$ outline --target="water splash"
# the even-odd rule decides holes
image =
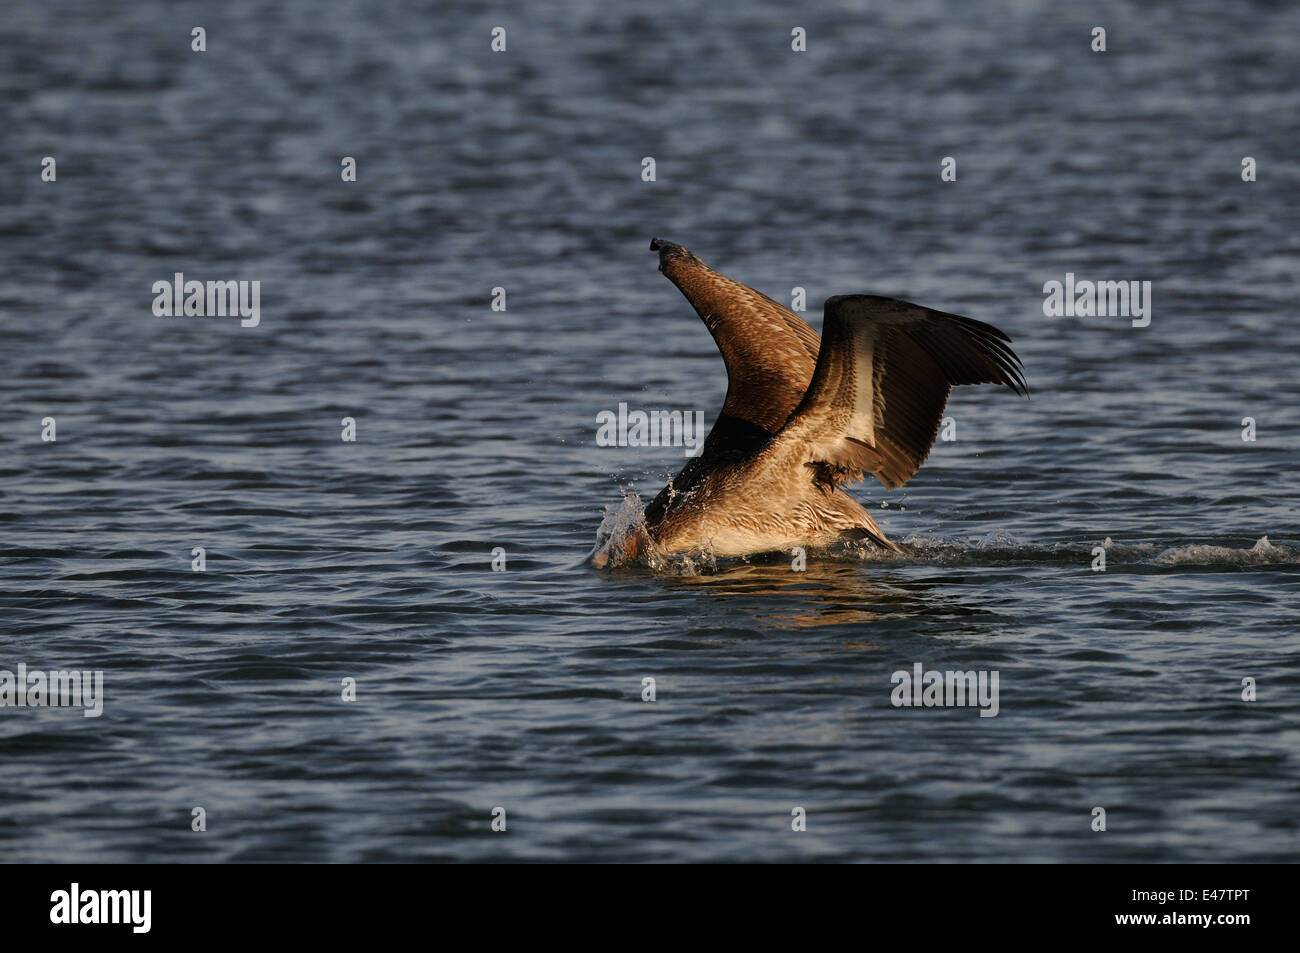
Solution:
[[[607,504],[604,509],[602,521],[597,531],[597,548],[610,541],[620,542],[629,538],[638,529],[644,525],[644,507],[639,494],[625,488],[623,497],[618,501]]]

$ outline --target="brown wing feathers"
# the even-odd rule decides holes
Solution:
[[[715,339],[727,369],[729,386],[721,414],[743,420],[774,433],[781,428],[806,392],[820,347],[820,336],[796,314],[751,288],[716,272],[684,247],[654,238],[649,248],[660,253],[660,271],[670,279],[691,303]]]
[[[873,381],[873,412],[880,422],[876,429],[876,453],[880,461],[872,471],[888,489],[904,485],[923,463],[935,441],[951,386],[941,364],[911,337],[895,328],[885,329],[872,367]]]
[[[953,385],[996,383],[1028,396],[1022,368],[1006,335],[991,325],[958,315],[931,310],[901,300],[869,295],[834,296],[826,301],[822,337],[798,316],[768,297],[713,270],[683,246],[655,239],[649,247],[659,253],[660,269],[688,299],[715,338],[728,372],[728,391],[719,422],[742,421],[757,435],[776,434],[771,450],[782,455],[793,453],[813,470],[813,480],[827,490],[872,472],[888,489],[901,486],[919,469],[933,445]]]
[[[828,488],[873,473],[888,489],[902,485],[917,471],[932,449],[952,385],[995,382],[1027,395],[1022,369],[1004,334],[990,325],[964,317],[931,310],[899,300],[865,295],[834,296],[826,302],[822,350],[808,391],[777,440],[805,444],[814,481]]]

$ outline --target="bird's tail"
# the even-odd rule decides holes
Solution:
[[[910,555],[910,551],[905,547],[887,538],[881,529],[870,516],[866,516],[866,525],[849,530],[844,534],[845,538],[857,541],[868,540],[880,547],[901,555]]]

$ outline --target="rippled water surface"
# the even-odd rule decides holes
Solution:
[[[19,3],[0,32],[0,320],[0,614],[0,669],[103,669],[105,713],[0,707],[0,859],[11,861],[775,860],[1170,861],[1295,859],[1300,758],[1297,252],[1300,248],[1300,6],[1279,4],[844,3],[826,6],[552,3],[506,12],[474,4],[334,3],[254,5]],[[803,286],[815,328],[825,296],[855,291],[894,295],[995,323],[1015,339],[1033,395],[960,387],[948,406],[957,430],[905,489],[856,488],[886,532],[914,547],[910,558],[812,557],[802,574],[783,556],[685,570],[596,572],[583,565],[607,508],[648,501],[684,459],[681,448],[598,447],[595,415],[619,407],[700,411],[713,423],[727,383],[712,339],[645,247],[655,234],[684,244],[720,270],[783,301]],[[1001,710],[893,707],[890,674],[914,666],[999,672]],[[1065,277],[1152,281],[1152,319],[1044,317],[1042,286]],[[153,316],[151,286],[178,273],[200,280],[260,280],[261,319]],[[341,157],[357,158],[358,182],[341,182]],[[57,158],[57,182],[40,181],[41,157]],[[1108,52],[1088,49],[1096,25],[1108,29]],[[207,29],[207,53],[190,51],[192,27]],[[942,157],[957,159],[957,182],[940,182]],[[490,50],[492,27],[507,28],[507,52]],[[807,29],[807,53],[790,51],[793,27]],[[1241,181],[1242,157],[1257,160],[1258,182]],[[206,547],[207,572],[190,570],[194,546]],[[194,807],[207,810],[207,832],[190,831]],[[791,831],[792,808],[807,809],[807,831]]]

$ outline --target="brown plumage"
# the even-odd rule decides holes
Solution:
[[[743,420],[775,434],[803,398],[813,374],[820,344],[819,335],[801,318],[767,296],[714,271],[684,247],[656,239],[651,242],[650,249],[659,252],[659,270],[673,282],[692,305],[718,344],[728,375],[728,388],[721,414]]]
[[[1027,396],[1021,365],[1002,332],[986,323],[871,294],[833,296],[824,303],[824,337],[779,303],[715,271],[683,247],[656,239],[649,246],[660,255],[660,269],[688,299],[713,335],[727,367],[729,383],[724,406],[702,449],[645,509],[645,526],[630,538],[609,541],[592,556],[597,567],[645,553],[709,552],[718,557],[830,544],[841,539],[867,539],[886,549],[904,551],[886,538],[867,511],[840,487],[872,473],[887,489],[904,485],[918,469],[933,446],[952,385],[995,382]]]

